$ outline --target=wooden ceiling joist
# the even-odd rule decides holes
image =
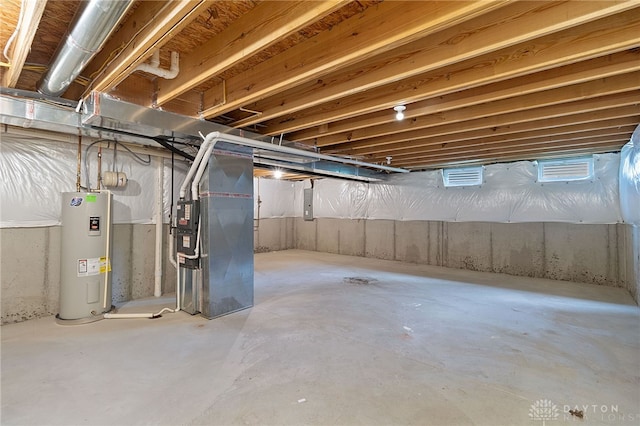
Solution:
[[[448,143],[444,146],[425,146],[421,149],[410,153],[395,152],[392,158],[394,163],[441,156],[453,156],[463,154],[477,154],[490,150],[515,147],[531,147],[543,144],[556,143],[563,140],[580,141],[581,144],[585,140],[596,140],[605,137],[624,135],[630,135],[637,125],[627,120],[623,125],[607,127],[596,129],[570,129],[563,133],[548,135],[537,135],[533,132],[517,137],[510,138],[506,137],[472,141],[460,141]],[[379,162],[385,160],[387,156],[379,154],[366,159],[373,162]]]
[[[627,16],[620,14],[586,25],[519,45],[442,68],[363,93],[346,97],[343,85],[354,84],[360,87],[366,83],[360,80],[373,78],[375,72],[320,90],[304,94],[288,103],[284,102],[272,107],[272,111],[279,111],[293,104],[305,107],[317,104],[321,105],[284,116],[270,122],[263,122],[267,134],[289,133],[308,128],[386,109],[390,111],[393,106],[399,104],[407,105],[410,112],[414,102],[500,81],[550,70],[560,67],[567,67],[566,74],[576,71],[587,71],[596,58],[615,53],[609,65],[618,64],[618,69],[624,71],[626,66],[640,61],[640,54],[632,49],[619,53],[621,48],[630,49],[640,44],[640,34],[637,30],[640,25],[640,13]],[[315,135],[319,134],[318,128],[306,132],[296,133],[292,137],[299,139],[307,138],[315,130]],[[341,97],[329,106],[324,102],[333,101],[333,97],[323,98],[329,91]],[[261,119],[265,120],[271,113],[262,109],[259,104],[251,107],[262,111]],[[429,60],[429,53],[427,49],[425,61]],[[605,57],[598,66],[609,60]],[[333,131],[329,125],[328,132]]]
[[[232,111],[252,102],[311,80],[338,68],[344,67],[419,39],[430,33],[440,30],[487,12],[502,5],[503,1],[485,1],[481,2],[384,2],[367,9],[360,15],[342,22],[332,29],[295,46],[284,53],[265,61],[251,70],[226,81],[223,88],[221,83],[204,92],[204,109],[201,115],[206,118]],[[324,48],[318,49],[321,44]]]
[[[559,151],[563,151],[579,147],[583,148],[602,147],[606,146],[610,149],[619,149],[628,139],[628,135],[612,135],[603,139],[600,137],[588,138],[578,141],[556,141],[538,145],[520,147],[516,145],[508,147],[492,148],[484,150],[479,150],[473,153],[473,159],[490,159],[494,161],[510,159],[515,155],[520,155],[525,157],[539,159],[538,154],[542,152],[546,154]],[[408,161],[393,161],[392,164],[399,167],[412,167],[429,164],[443,164],[443,159],[447,160],[449,164],[453,164],[465,161],[469,158],[469,153],[461,153],[457,154],[449,154],[442,156],[433,156],[420,158],[416,157]]]
[[[177,33],[208,8],[212,0],[203,1],[185,0],[174,0],[166,2],[145,1],[134,11],[134,15],[128,19],[114,36],[110,38],[100,53],[91,63],[84,72],[92,81],[89,88],[84,91],[83,95],[92,90],[106,92],[112,89],[131,74],[136,67],[152,55],[153,51],[158,49],[170,39],[171,35]],[[78,93],[68,93],[75,98]],[[148,104],[152,103],[150,95]]]
[[[614,118],[640,114],[640,92],[629,92],[629,93],[606,96],[593,100],[587,100],[577,101],[545,107],[513,112],[489,117],[480,117],[462,122],[440,125],[441,121],[437,115],[432,118],[434,125],[425,129],[418,129],[397,134],[392,134],[370,139],[333,146],[322,149],[326,153],[352,154],[363,153],[371,148],[371,152],[408,141],[424,138],[428,136],[435,137],[464,132],[485,131],[496,131],[514,126],[521,126],[525,128],[530,128],[542,122],[544,126],[565,125],[569,123],[577,123],[596,120],[601,116]]]
[[[361,120],[367,121],[368,127],[360,123],[354,124],[355,130],[316,139],[316,145],[320,147],[345,142],[367,139],[385,135],[429,127],[436,124],[445,124],[445,122],[458,122],[478,118],[569,102],[582,99],[594,98],[623,92],[636,91],[640,88],[640,72],[634,72],[543,91],[508,98],[486,103],[478,103],[479,99],[472,96],[470,106],[464,106],[464,99],[455,99],[456,108],[444,112],[440,111],[437,100],[431,100],[423,106],[414,109],[414,117],[402,122],[390,122],[388,117],[380,124],[375,124],[381,122],[383,118]],[[437,120],[434,124],[432,116],[437,114]]]
[[[271,3],[262,3],[241,17],[222,33],[213,38],[193,52],[182,57],[181,62],[182,71],[178,78],[171,80],[159,80],[157,104],[162,105],[182,93],[218,75],[236,64],[335,11],[345,4],[346,0],[331,0],[329,1],[306,1],[298,2],[290,1]]]
[[[585,156],[594,154],[619,151],[621,146],[625,143],[625,139],[615,139],[613,140],[607,140],[592,144],[578,145],[559,145],[527,151],[517,151],[506,153],[506,152],[501,155],[493,155],[479,156],[471,158],[461,159],[422,161],[416,161],[412,163],[406,163],[400,166],[410,170],[438,169],[441,168],[480,165],[502,162],[512,162],[526,160],[536,160]]]
[[[532,127],[526,130],[493,135],[488,135],[489,131],[460,133],[455,136],[450,135],[418,140],[407,143],[405,147],[397,147],[390,149],[373,152],[352,152],[358,156],[367,155],[375,161],[391,156],[395,159],[432,152],[443,152],[453,149],[470,146],[481,146],[496,143],[509,143],[521,140],[529,140],[533,138],[551,138],[566,137],[566,135],[576,135],[583,132],[606,131],[613,129],[618,132],[620,128],[633,128],[640,120],[640,115],[632,115],[628,117],[614,118],[606,118],[595,121],[555,127],[547,127],[533,128],[534,123],[544,124],[540,121],[531,123]]]
[[[46,6],[47,0],[23,0],[21,5],[23,17],[21,26],[15,29],[16,33],[9,54],[11,60],[8,67],[2,75],[1,85],[4,87],[15,87],[25,64],[25,62]]]
[[[391,157],[392,165],[423,169],[445,164],[476,164],[620,149],[640,117],[640,8],[639,0],[488,0],[484,1],[340,0],[244,1],[227,0],[132,0],[132,5],[109,38],[63,96],[76,100],[95,90],[123,101],[266,135],[279,136],[325,153],[384,163]],[[30,51],[23,60],[15,53],[13,66],[2,63],[1,82],[34,92],[81,5],[81,0],[47,2],[39,25],[27,24],[34,39],[12,44],[14,49]],[[170,51],[180,54],[180,71],[175,79],[165,79],[150,72],[136,71],[138,65],[160,49],[160,68],[166,69]],[[7,0],[7,7],[1,8],[0,42],[5,44],[19,18],[20,0]],[[393,106],[405,105],[404,121],[396,121]],[[22,0],[26,4],[45,0]]]

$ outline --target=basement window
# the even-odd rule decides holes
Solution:
[[[476,166],[474,167],[469,167],[445,169],[442,169],[444,186],[447,187],[460,187],[481,185],[483,181],[483,166]]]
[[[594,172],[594,165],[592,157],[582,158],[563,159],[551,160],[538,160],[538,182],[561,182],[592,179]]]

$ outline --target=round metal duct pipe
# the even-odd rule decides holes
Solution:
[[[64,42],[59,47],[46,74],[38,86],[38,91],[43,94],[51,96],[59,96],[63,94],[92,58],[99,50],[110,35],[133,2],[132,0],[90,0],[83,3],[72,24]]]

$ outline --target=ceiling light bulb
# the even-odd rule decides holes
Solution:
[[[404,115],[403,111],[407,108],[406,107],[402,105],[398,105],[393,108],[396,112],[396,116],[395,117],[397,121],[403,120],[404,116]]]
[[[275,180],[276,179],[281,179],[283,174],[281,170],[275,170],[273,175],[274,175]]]

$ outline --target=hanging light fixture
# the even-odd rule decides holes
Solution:
[[[273,174],[274,178],[277,179],[281,179],[283,174],[281,170],[280,169],[276,169]]]
[[[404,119],[404,115],[403,111],[407,108],[403,105],[398,105],[393,108],[396,113],[395,117],[396,119],[396,120],[400,121]]]

